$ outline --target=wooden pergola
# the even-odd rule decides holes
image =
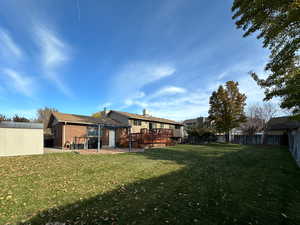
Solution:
[[[129,145],[129,151],[131,151],[131,137],[130,139],[131,135],[131,126],[120,125],[116,125],[108,124],[99,123],[98,126],[98,142],[97,151],[100,151],[101,147],[100,145],[101,133],[101,129],[103,128],[112,129],[116,132],[117,129],[125,128],[128,129]],[[116,140],[116,136],[115,134],[115,138]]]
[[[101,134],[101,130],[104,128],[110,130],[114,130],[115,132],[115,144],[117,136],[116,133],[117,129],[127,129],[128,141],[129,150],[130,152],[132,148],[131,133],[131,126],[125,125],[119,125],[103,123],[99,123],[97,124],[91,124],[88,126],[93,127],[97,127],[97,136],[87,136],[89,135],[82,137],[75,137],[75,142],[75,143],[77,142],[76,140],[79,139],[79,140],[83,138],[89,140],[89,138],[97,138],[97,151],[99,152],[101,149],[101,139],[102,135]]]

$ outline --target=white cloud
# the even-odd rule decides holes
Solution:
[[[186,92],[186,89],[180,87],[174,86],[167,86],[165,87],[164,87],[159,90],[150,97],[150,98],[154,98],[156,97],[170,95],[181,94]]]
[[[217,80],[221,80],[227,76],[228,74],[228,72],[222,72],[222,73],[218,75]]]
[[[2,70],[4,74],[8,78],[7,81],[8,85],[12,88],[10,89],[14,89],[20,93],[21,93],[29,97],[32,97],[34,87],[33,84],[33,80],[30,78],[17,72],[17,71],[10,69],[4,69]]]
[[[108,108],[112,106],[112,103],[110,102],[105,102],[104,104],[100,104],[98,107],[98,109],[103,110],[104,108]]]
[[[150,68],[149,69],[149,73],[152,77],[153,81],[172,75],[176,71],[175,68],[168,66],[156,66],[158,67]]]
[[[10,57],[12,55],[18,59],[22,58],[23,54],[22,50],[21,49],[15,42],[6,30],[5,30],[0,27],[0,48],[2,53],[10,53]]]
[[[35,30],[37,44],[38,44],[41,50],[41,61],[44,73],[47,78],[53,81],[60,90],[66,95],[71,96],[71,92],[67,86],[63,82],[61,78],[61,74],[58,74],[57,69],[61,67],[67,63],[70,59],[70,53],[69,55],[70,50],[69,46],[62,40],[52,31],[45,27],[41,25],[36,25]]]
[[[154,116],[158,116],[178,120],[182,120],[202,116],[208,116],[209,101],[212,91],[217,90],[218,86],[223,84],[226,82],[219,80],[228,76],[228,79],[232,79],[239,82],[239,90],[247,95],[247,104],[251,104],[263,101],[264,95],[264,90],[260,88],[248,73],[252,67],[258,74],[260,74],[264,77],[266,76],[263,69],[263,64],[255,67],[250,64],[243,62],[244,63],[239,63],[227,69],[214,79],[212,79],[206,84],[204,88],[198,89],[189,88],[185,86],[185,88],[174,86],[167,86],[160,89],[152,94],[143,96],[142,98],[131,98],[126,100],[125,103],[127,107],[132,106],[136,106],[142,108],[146,108],[152,112]]]
[[[129,63],[122,67],[119,71],[114,77],[111,84],[112,88],[111,89],[112,93],[110,94],[115,97],[114,101],[122,99],[133,99],[143,97],[144,93],[143,94],[142,88],[148,85],[166,78],[173,75],[177,71],[172,65],[166,64],[162,64],[139,62],[135,62],[133,63]]]
[[[124,66],[121,70],[117,75],[117,79],[121,82],[126,81],[130,84],[128,81],[132,81],[132,86],[137,87],[141,87],[147,84],[161,79],[170,76],[175,73],[176,69],[173,67],[169,65],[165,65],[150,63],[136,62],[134,63],[130,63]],[[126,83],[122,83],[122,85],[126,85]]]
[[[8,109],[10,110],[5,110],[4,109],[3,114],[6,116],[10,118],[11,118],[17,114],[19,116],[29,118],[27,119],[32,119],[36,118],[37,114],[37,109]]]
[[[209,94],[209,92],[201,90],[197,90],[189,91],[184,88],[173,86],[167,86],[160,89],[156,92],[150,95],[137,98],[133,98],[125,100],[125,108],[131,106],[137,106],[141,108],[146,108],[152,112],[154,116],[158,116],[171,119],[180,120],[187,119],[192,117],[196,117],[207,114]]]

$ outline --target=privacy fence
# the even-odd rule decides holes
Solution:
[[[231,138],[231,142],[237,144],[245,144],[254,145],[258,144],[277,145],[288,145],[288,136],[286,135],[250,135],[252,136],[246,135],[233,135]]]
[[[289,149],[292,155],[296,161],[299,167],[300,167],[300,129],[297,130],[299,131],[295,130],[290,132],[289,135]]]

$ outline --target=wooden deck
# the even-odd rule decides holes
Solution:
[[[140,147],[144,148],[151,147],[161,147],[173,145],[175,144],[172,138],[173,136],[173,129],[157,128],[149,130],[147,129],[141,129],[141,133],[132,133],[130,137],[131,143],[132,141],[132,146],[135,147],[140,148]]]

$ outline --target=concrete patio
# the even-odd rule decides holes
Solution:
[[[103,147],[105,148],[101,148],[99,151],[96,149],[87,149],[65,150],[64,148],[64,150],[57,148],[44,148],[44,153],[58,153],[73,152],[85,155],[88,154],[115,154],[133,152],[144,152],[144,149],[138,148],[132,148],[130,152],[129,149],[130,148],[113,148]]]

